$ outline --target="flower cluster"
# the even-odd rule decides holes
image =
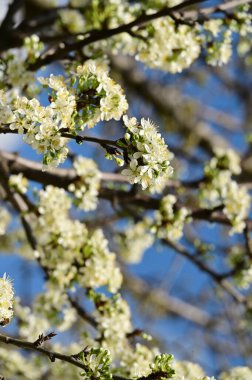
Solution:
[[[0,365],[1,371],[0,373],[3,378],[7,378],[11,375],[12,378],[15,379],[17,378],[21,380],[40,380],[42,375],[44,371],[38,366],[35,359],[35,355],[29,355],[29,357],[26,357],[19,352],[15,350],[8,350],[4,347],[0,347]]]
[[[240,287],[246,289],[248,289],[252,283],[252,263],[249,268],[241,270],[235,277],[235,283]]]
[[[30,100],[25,97],[14,97],[10,102],[6,92],[0,89],[0,107],[1,125],[10,124],[10,129],[15,130],[24,135],[24,141],[31,145],[39,153],[43,153],[43,164],[46,165],[56,166],[65,160],[68,152],[67,144],[68,138],[62,137],[62,132],[70,132],[76,135],[76,131],[81,130],[86,126],[92,127],[101,120],[108,120],[112,119],[119,120],[128,107],[122,88],[109,77],[107,65],[102,65],[99,61],[89,60],[83,66],[78,66],[74,72],[72,72],[70,78],[65,79],[61,76],[56,76],[52,75],[48,78],[38,78],[39,82],[51,92],[49,98],[50,104],[47,106],[42,106],[38,100],[34,98]]]
[[[128,110],[128,104],[126,98],[120,85],[115,83],[108,75],[108,68],[106,64],[100,61],[89,60],[84,63],[84,65],[78,66],[73,74],[75,79],[77,88],[76,93],[79,113],[81,122],[91,128],[101,120],[105,120],[107,121],[112,119],[119,120],[123,114]]]
[[[40,40],[38,36],[34,34],[34,35],[29,36],[25,37],[24,42],[24,44],[27,56],[27,61],[30,63],[32,63],[36,61],[44,47],[44,45]]]
[[[144,345],[139,343],[138,342],[134,348],[130,348],[124,352],[120,365],[124,368],[125,376],[135,379],[136,378],[150,375],[152,371],[151,370],[151,365],[154,361],[155,357],[160,353],[157,349],[151,349]]]
[[[49,280],[46,284],[45,292],[38,294],[33,303],[32,307],[23,306],[18,298],[16,299],[14,311],[19,321],[19,332],[22,337],[26,339],[31,339],[35,340],[41,333],[48,333],[52,328],[62,332],[68,330],[77,321],[77,314],[75,309],[70,304],[67,294],[55,283]]]
[[[28,186],[28,182],[27,178],[24,177],[22,173],[20,173],[16,175],[11,175],[9,179],[9,186],[14,189],[13,190],[18,192],[22,194],[24,194],[27,192]]]
[[[221,41],[217,40],[212,41],[208,43],[207,50],[207,57],[206,59],[208,64],[214,66],[220,66],[224,64],[227,64],[232,54],[232,34],[231,30],[225,30],[223,34],[222,35],[222,39]]]
[[[252,262],[249,256],[249,255],[246,254],[242,248],[236,245],[232,247],[229,253],[228,258],[228,264],[230,264],[235,270],[234,281],[237,286],[241,288],[248,289],[252,283]]]
[[[129,333],[133,330],[132,325],[130,320],[131,316],[129,307],[126,301],[118,294],[111,298],[109,298],[104,295],[96,295],[95,298],[96,309],[94,313],[95,318],[98,324],[98,330],[101,336],[101,345],[110,351],[112,356],[114,359],[122,356],[128,346],[127,335]]]
[[[13,286],[11,280],[4,274],[2,278],[0,278],[0,325],[4,326],[8,324],[13,316],[13,299],[14,295]]]
[[[66,192],[62,189],[56,188],[49,185],[46,189],[39,192],[39,209],[40,215],[38,218],[36,228],[39,246],[38,252],[42,265],[48,268],[51,276],[62,289],[68,286],[72,281],[78,281],[81,286],[95,288],[107,285],[111,292],[116,292],[121,285],[122,280],[122,276],[120,271],[116,264],[116,255],[108,250],[108,242],[105,238],[101,230],[95,230],[89,233],[85,225],[78,220],[74,220],[69,217],[69,212],[71,205],[71,201]]]
[[[252,378],[252,369],[248,367],[234,367],[234,368],[227,372],[223,372],[220,376],[220,380],[238,380],[236,379],[243,380],[247,380],[251,378]]]
[[[190,66],[199,56],[201,48],[201,41],[197,32],[194,28],[184,24],[176,25],[176,22],[170,17],[164,17],[156,20],[146,28],[144,35],[146,42],[140,42],[139,44],[137,56],[136,58],[146,63],[150,67],[157,68],[174,73],[180,73],[184,69]]]
[[[216,148],[214,152],[216,154],[215,155],[205,167],[205,172],[207,176],[214,176],[214,175],[219,173],[219,171],[227,171],[231,172],[231,174],[237,175],[241,173],[240,161],[240,157],[239,156],[234,150],[230,149]]]
[[[108,40],[95,43],[83,50],[90,55],[97,55],[102,52],[107,53],[108,49],[114,53],[122,52],[133,55],[139,60],[151,67],[157,68],[174,73],[180,72],[188,67],[199,57],[201,49],[205,49],[207,62],[211,65],[222,65],[229,61],[232,51],[232,34],[237,33],[249,46],[251,34],[251,17],[248,4],[234,12],[233,17],[209,19],[202,24],[195,21],[191,24],[185,21],[168,16],[159,18],[144,26],[134,28],[130,34],[124,33],[115,36]],[[96,1],[90,6],[82,0],[72,0],[71,5],[74,9],[63,9],[59,11],[59,21],[56,26],[71,33],[82,33],[92,28],[102,29],[105,23],[107,28],[114,28],[134,20],[143,12],[153,13],[165,6],[173,6],[181,2],[178,0],[153,0],[142,2],[142,4],[119,0]]]
[[[117,237],[117,242],[119,246],[119,253],[123,260],[127,263],[134,264],[139,263],[142,259],[145,250],[149,248],[153,243],[154,239],[152,235],[148,232],[150,221],[144,220],[130,226],[125,230],[123,234],[119,234]]]
[[[108,250],[108,242],[103,233],[99,228],[93,232],[89,234],[88,239],[82,249],[83,257],[78,260],[81,266],[79,270],[79,283],[84,285],[86,287],[97,288],[102,286],[107,285],[110,292],[114,293],[121,287],[122,281],[122,276],[120,271],[116,264],[116,255]]]
[[[33,308],[35,313],[40,316],[46,318],[50,323],[51,328],[53,324],[56,327],[58,331],[65,331],[72,327],[72,325],[76,322],[77,318],[77,312],[70,304],[67,294],[61,291],[58,286],[53,283],[49,281],[46,284],[46,288],[44,293],[38,294],[34,302]]]
[[[99,341],[102,347],[110,351],[112,360],[120,364],[119,373],[124,377],[137,379],[138,377],[147,376],[153,372],[155,372],[155,357],[160,354],[158,348],[150,348],[143,344],[131,344],[130,335],[134,335],[129,307],[126,301],[118,294],[110,298],[109,298],[103,294],[99,294],[93,291],[89,291],[89,296],[94,302],[96,309],[93,314],[97,323],[97,329],[99,334],[96,340]],[[151,337],[141,333],[141,339],[151,340]]]
[[[236,13],[236,17],[233,21],[231,26],[234,30],[234,31],[239,33],[239,42],[237,48],[239,55],[241,55],[247,65],[251,65],[252,61],[252,20],[251,12],[249,12],[249,6],[248,4],[243,6],[243,9],[241,9]]]
[[[175,371],[175,373],[174,380],[189,380],[202,379],[204,376],[204,372],[203,370],[198,364],[187,361],[179,361],[175,360],[173,363],[173,367]]]
[[[9,105],[7,94],[1,88],[0,93],[0,125],[3,124],[8,124],[14,121],[15,120],[10,104]]]
[[[18,54],[13,54],[10,53],[2,58],[4,58],[2,62],[0,60],[0,83],[2,88],[6,88],[9,96],[16,96],[17,92],[20,95],[23,91],[30,96],[33,96],[37,94],[38,90],[37,86],[34,83],[34,73],[27,70],[23,61],[22,57]]]
[[[248,38],[251,37],[252,29],[252,16],[250,10],[250,6],[249,4],[245,4],[242,6],[238,7],[235,13],[235,17],[232,20],[231,25],[231,29],[237,32],[243,37],[247,36]]]
[[[143,189],[151,189],[153,192],[164,187],[173,170],[170,165],[170,161],[173,157],[173,155],[169,150],[164,140],[157,131],[157,127],[149,120],[141,119],[141,123],[140,126],[135,118],[129,118],[125,115],[123,119],[126,128],[126,132],[123,139],[120,140],[119,144],[126,149],[127,154],[126,161],[128,164],[127,168],[122,171],[122,174],[126,176],[131,184],[140,183]]]
[[[183,234],[183,228],[189,214],[189,212],[186,207],[176,208],[176,202],[177,200],[175,196],[170,194],[162,198],[159,209],[156,213],[155,217],[155,221],[151,231],[155,232],[160,239],[167,239],[173,241],[179,240]]]
[[[237,232],[238,233],[242,233],[245,227],[245,220],[249,213],[251,205],[251,198],[246,189],[241,187],[234,181],[230,181],[226,189],[222,189],[222,195],[224,207],[223,211],[224,213],[230,221],[232,225],[231,233]]]
[[[31,307],[27,306],[22,306],[19,298],[17,297],[15,300],[14,312],[19,321],[19,333],[22,338],[32,340],[36,340],[39,335],[43,332],[44,333],[49,332],[50,328],[50,321],[44,316],[38,314],[33,311]]]
[[[81,13],[77,10],[73,9],[61,9],[59,12],[60,23],[62,28],[65,30],[66,29],[71,33],[82,33],[85,31],[85,27],[86,23],[84,18]]]
[[[73,164],[77,177],[75,181],[69,185],[68,190],[74,193],[75,201],[76,205],[81,209],[86,211],[95,210],[97,206],[98,200],[98,192],[100,185],[101,175],[94,160],[82,157],[78,157]]]
[[[202,49],[204,49],[206,54],[206,61],[211,65],[222,65],[228,62],[232,53],[232,43],[233,33],[239,34],[249,50],[251,35],[251,16],[249,10],[249,6],[245,5],[228,17],[210,19],[201,24],[196,21],[191,23],[184,20],[169,16],[157,19],[148,24],[134,27],[130,34],[122,33],[102,42],[99,41],[89,46],[84,49],[85,54],[90,55],[106,54],[108,50],[114,54],[130,54],[150,67],[164,70],[173,73],[179,73],[190,66],[199,56]],[[93,4],[92,8],[87,6],[83,13],[76,15],[77,24],[82,25],[80,17],[84,18],[87,31],[91,26],[101,30],[105,24],[109,28],[114,28],[122,24],[128,23],[136,19],[142,13],[153,13],[165,6],[172,6],[181,2],[178,0],[152,0],[139,3],[119,0],[112,0],[105,2],[101,1],[97,1]],[[81,0],[73,0],[74,6],[78,6],[78,1],[83,4]],[[71,15],[69,12],[69,20]]]
[[[239,174],[241,170],[240,165],[239,157],[234,151],[230,150],[216,149],[215,155],[205,167],[205,172],[206,180],[201,184],[200,195],[200,205],[203,207],[212,208],[224,205],[223,211],[232,225],[231,234],[235,232],[240,233],[245,229],[245,220],[248,215],[250,207],[250,196],[246,189],[238,185],[232,178],[232,174]]]
[[[71,118],[76,106],[74,97],[69,93],[66,87],[62,87],[57,91],[55,93],[55,97],[49,106],[45,107],[42,106],[37,99],[28,100],[28,99],[24,97],[16,99],[13,106],[14,121],[10,125],[10,130],[17,130],[19,133],[24,134],[24,141],[31,145],[39,153],[43,153],[43,164],[56,166],[65,160],[68,150],[66,146],[67,139],[61,137],[60,128],[68,128],[73,123]]]
[[[206,58],[207,63],[214,66],[226,64],[229,60],[231,56],[232,52],[232,36],[233,32],[238,34],[243,44],[251,40],[252,26],[251,22],[252,18],[249,11],[249,7],[247,4],[243,6],[238,8],[233,17],[220,19],[212,19],[205,21],[203,25],[206,32],[205,40],[207,57]],[[242,45],[240,45],[241,50]],[[245,51],[246,53],[246,46]]]
[[[10,221],[11,217],[9,213],[5,208],[1,207],[0,208],[0,236],[5,234],[7,228]]]
[[[38,35],[33,35],[25,38],[23,46],[19,49],[10,49],[2,54],[0,62],[0,87],[6,90],[9,98],[15,98],[18,94],[20,95],[24,93],[28,96],[36,96],[39,92],[39,87],[35,83],[35,77],[34,72],[28,70],[26,66],[30,63],[33,63],[40,54],[44,47],[43,43],[39,39]]]

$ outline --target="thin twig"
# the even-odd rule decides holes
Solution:
[[[89,314],[86,311],[78,302],[77,300],[73,298],[69,295],[68,294],[68,299],[73,308],[75,309],[80,317],[91,325],[92,327],[97,328],[97,324],[98,325],[95,319]]]
[[[157,308],[164,311],[164,313],[169,314],[174,314],[180,317],[188,320],[198,325],[206,327],[211,325],[215,323],[206,312],[180,299],[170,295],[165,291],[157,288],[153,288],[145,281],[133,275],[124,269],[123,272],[124,279],[123,286],[125,286],[127,290],[132,292],[136,296],[148,303],[153,305],[155,310]]]
[[[14,345],[18,347],[30,350],[39,352],[45,355],[49,358],[51,362],[53,362],[57,359],[61,361],[67,362],[84,370],[86,370],[86,366],[76,359],[71,356],[70,356],[46,349],[36,345],[36,342],[29,342],[17,339],[7,336],[0,334],[0,340],[2,343]]]
[[[59,131],[62,137],[74,140],[78,143],[81,143],[85,141],[88,142],[92,142],[97,144],[103,147],[109,146],[113,146],[119,148],[119,146],[116,140],[110,140],[106,139],[87,136],[76,135],[71,133],[64,129],[59,130]],[[11,130],[7,125],[5,126],[1,126],[0,129],[0,134],[19,134],[18,130]],[[26,133],[24,130],[24,134]]]
[[[196,256],[189,253],[185,247],[178,243],[175,243],[168,240],[163,239],[162,242],[170,247],[180,254],[188,259],[202,271],[207,274],[221,287],[238,303],[243,304],[246,306],[251,307],[251,306],[248,302],[247,298],[245,297],[234,288],[227,280],[223,279],[223,275],[215,272],[215,271],[210,268]]]
[[[246,222],[246,225],[244,231],[245,244],[248,257],[249,257],[251,261],[252,259],[252,245],[250,233],[251,235],[251,233],[248,222]]]

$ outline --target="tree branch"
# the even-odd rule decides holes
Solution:
[[[3,33],[9,32],[13,25],[14,21],[14,17],[17,12],[18,12],[19,8],[23,5],[24,1],[25,0],[14,0],[9,4],[8,9],[8,10],[5,17],[0,26],[0,34],[3,35]]]
[[[197,256],[191,254],[187,251],[185,247],[178,243],[175,243],[171,241],[162,239],[162,243],[170,247],[181,255],[188,259],[202,271],[207,274],[222,288],[238,303],[242,304],[246,307],[251,308],[252,306],[251,302],[244,296],[235,289],[228,281],[224,279],[222,274],[219,274],[215,272],[207,266],[200,260],[199,260]]]
[[[2,186],[6,193],[7,197],[10,201],[12,204],[14,208],[20,215],[21,221],[26,234],[28,240],[32,248],[32,249],[36,250],[37,245],[36,240],[33,235],[32,228],[31,230],[29,219],[26,213],[30,210],[29,209],[23,198],[17,193],[11,191],[8,185],[9,174],[8,165],[6,161],[7,160],[2,159],[0,162],[0,182]]]
[[[127,271],[123,270],[124,281],[123,284],[126,288],[128,290],[145,302],[146,302],[163,311],[168,314],[174,314],[180,317],[188,320],[201,326],[205,327],[209,326],[214,323],[214,322],[207,313],[196,307],[182,300],[172,296],[168,294],[164,291],[160,289],[149,286],[147,282],[142,279],[138,278]]]
[[[77,300],[73,298],[69,295],[68,294],[68,299],[73,308],[75,309],[80,317],[91,325],[92,327],[97,328],[98,325],[95,319],[89,314],[86,311],[77,301]]]
[[[106,139],[87,136],[76,135],[71,133],[66,129],[61,129],[59,131],[62,137],[74,140],[79,144],[85,141],[95,143],[105,148],[107,147],[105,146],[110,146],[119,147],[116,140],[110,140]],[[11,130],[7,125],[5,126],[1,126],[0,129],[0,134],[19,134],[17,130]],[[26,133],[24,130],[24,134]]]
[[[86,370],[86,366],[72,356],[70,356],[56,352],[37,346],[34,342],[29,342],[17,339],[7,336],[0,334],[0,342],[13,345],[17,347],[34,351],[41,353],[49,358],[51,362],[53,362],[57,359],[64,362],[67,362],[75,366],[84,370],[85,371]]]
[[[51,185],[61,187],[67,190],[69,185],[77,179],[76,175],[73,169],[51,168],[45,172],[41,171],[42,167],[40,163],[19,157],[16,155],[8,152],[0,151],[0,157],[7,160],[10,173],[15,174],[21,173],[30,180],[36,181],[44,185]],[[127,202],[147,210],[154,210],[159,208],[160,203],[160,199],[141,192],[134,194],[131,190],[113,189],[105,187],[101,187],[99,191],[99,198],[114,202],[119,202],[123,204]],[[230,226],[230,221],[222,214],[213,209],[191,209],[191,216],[196,220],[201,220],[213,223],[219,223],[225,225]],[[171,180],[167,181],[167,188],[174,189],[182,187],[189,189],[197,189],[199,185],[204,179],[193,181],[187,181]],[[103,182],[127,182],[127,179],[122,175],[114,173],[102,173],[101,176]],[[252,220],[248,219],[247,222],[248,228],[252,228]]]

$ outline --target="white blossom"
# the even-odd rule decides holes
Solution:
[[[62,128],[72,127],[72,115],[75,109],[75,101],[73,96],[68,92],[66,88],[61,88],[55,94],[54,99],[49,106],[45,107],[42,106],[37,99],[33,99],[29,100],[25,97],[17,98],[14,104],[14,109],[15,121],[10,125],[10,129],[14,130],[18,130],[19,133],[24,133],[24,140],[40,153],[44,153],[43,162],[46,165],[56,166],[65,160],[68,150],[65,145],[66,145],[67,139],[61,137],[60,130]]]
[[[44,292],[37,295],[33,305],[33,313],[35,316],[42,317],[49,321],[50,325],[55,327],[58,331],[62,332],[67,330],[73,326],[77,319],[77,313],[75,309],[71,306],[66,292],[62,291],[53,281],[48,281]]]
[[[31,340],[35,341],[41,333],[45,334],[49,332],[50,328],[50,323],[48,319],[41,315],[36,315],[33,311],[30,306],[22,306],[17,298],[15,305],[15,314],[19,319],[20,322],[19,333],[22,338]]]
[[[9,213],[5,208],[1,207],[0,208],[0,236],[4,235],[7,229],[9,223],[11,219],[11,217]]]
[[[137,223],[130,225],[125,231],[125,232],[117,237],[117,242],[119,246],[119,251],[120,255],[124,261],[131,264],[135,264],[140,262],[143,256],[145,250],[149,248],[153,244],[154,240],[153,236],[148,232],[150,222],[144,220]]]
[[[69,139],[62,136],[62,132],[69,132],[76,135],[76,131],[83,130],[85,126],[92,127],[101,120],[107,121],[112,119],[119,120],[126,111],[128,106],[125,96],[121,87],[108,76],[108,66],[100,61],[89,60],[83,65],[76,68],[66,80],[61,76],[50,75],[50,78],[38,78],[40,83],[51,92],[49,98],[50,104],[47,106],[42,106],[36,98],[30,99],[26,97],[14,96],[11,102],[8,101],[7,93],[1,90],[0,95],[0,108],[1,124],[10,124],[10,129],[24,135],[23,137],[24,141],[32,146],[32,148],[43,154],[43,159],[44,169],[48,166],[56,166],[65,161],[68,151],[67,144]],[[15,73],[22,78],[22,74],[17,69]],[[72,81],[77,81],[77,86],[72,87]],[[13,81],[17,80],[13,77]]]
[[[82,66],[78,66],[74,75],[78,83],[79,103],[84,105],[81,112],[83,124],[91,128],[101,120],[105,120],[107,121],[112,119],[119,120],[123,114],[127,111],[128,105],[126,98],[120,85],[115,83],[108,75],[108,68],[105,64],[98,60],[88,60]]]
[[[151,373],[150,365],[154,360],[155,356],[159,354],[158,348],[151,349],[144,345],[137,343],[135,349],[132,348],[125,351],[122,357],[121,363],[122,367],[126,369],[127,375],[131,378],[135,378],[147,376]]]
[[[234,181],[230,181],[227,187],[221,190],[224,206],[225,206],[223,211],[224,213],[230,221],[232,225],[232,229],[230,230],[230,234],[234,233],[234,232],[238,233],[242,233],[245,227],[245,220],[249,213],[251,205],[251,198],[246,189],[241,187]]]
[[[39,54],[43,48],[43,44],[37,40],[38,36],[32,36],[24,40],[24,44],[21,48],[17,49],[11,49],[7,50],[3,53],[1,57],[0,68],[0,83],[2,88],[7,91],[8,97],[13,98],[24,93],[30,96],[35,96],[39,93],[39,89],[35,82],[35,73],[27,69],[27,63],[30,62],[32,63]]]
[[[210,19],[204,22],[204,29],[211,32],[214,37],[217,37],[221,30],[221,28],[223,24],[223,20],[221,19]]]
[[[11,175],[9,179],[9,186],[13,188],[16,191],[22,194],[24,194],[27,192],[28,186],[28,182],[27,178],[24,177],[22,173],[20,173],[16,175]]]
[[[77,206],[81,209],[87,211],[96,209],[98,201],[98,191],[100,186],[101,174],[94,160],[89,159],[82,157],[78,157],[73,164],[75,170],[78,177],[75,181],[71,183],[68,187],[69,191],[73,192],[75,197]]]
[[[27,57],[30,62],[34,62],[39,56],[44,47],[44,45],[40,40],[39,36],[34,34],[33,35],[25,37],[24,42],[24,44],[26,51],[28,57]]]
[[[71,204],[70,198],[64,190],[49,185],[45,190],[40,191],[39,196],[40,196],[39,209],[40,215],[37,221],[36,230],[38,243],[40,248],[39,253],[42,264],[50,269],[51,275],[62,289],[66,288],[75,280],[85,287],[97,288],[103,286],[108,286],[109,291],[115,292],[120,288],[122,280],[122,275],[116,263],[116,255],[108,249],[108,241],[104,236],[102,231],[98,229],[89,233],[85,225],[79,221],[71,219],[69,215]]]
[[[126,350],[128,345],[126,335],[132,331],[131,316],[129,307],[126,301],[117,295],[110,299],[103,296],[101,300],[100,304],[97,309],[94,313],[95,318],[98,324],[98,329],[102,337],[102,346],[110,351],[114,358],[118,357],[122,357]]]
[[[189,380],[204,379],[204,374],[205,376],[203,369],[197,364],[192,362],[186,361],[181,361],[175,360],[173,363],[172,367],[174,368],[175,372],[174,380]],[[206,377],[205,380],[207,379]]]
[[[229,170],[232,174],[236,174],[237,175],[241,173],[241,167],[240,162],[241,160],[238,154],[232,149],[227,149],[219,148],[219,147],[214,149],[215,157],[213,157],[210,161],[208,165],[206,165],[205,169],[206,175],[210,172],[215,169],[224,170]]]
[[[230,30],[226,30],[223,34],[223,38],[221,42],[217,41],[212,41],[207,48],[207,62],[209,65],[216,66],[220,66],[224,64],[227,64],[232,54],[232,33]]]
[[[169,17],[155,19],[149,27],[150,32],[148,36],[148,29],[145,35],[147,42],[143,42],[139,43],[137,58],[138,59],[146,63],[149,67],[157,68],[174,73],[182,72],[182,70],[190,66],[193,62],[199,56],[201,48],[200,43],[200,39],[197,32],[194,28],[184,24],[180,24],[176,26],[175,21]]]
[[[156,127],[150,120],[141,119],[141,123],[140,126],[135,118],[128,119],[125,115],[123,119],[126,129],[123,145],[127,148],[127,153],[129,161],[128,167],[121,172],[125,175],[132,184],[137,183],[141,184],[143,189],[154,188],[157,184],[160,189],[160,182],[165,183],[171,175],[173,171],[172,167],[170,165],[170,161],[173,157],[173,155],[168,149],[168,148]]]
[[[172,241],[178,240],[182,237],[184,225],[189,214],[189,210],[184,207],[177,209],[176,210],[175,205],[177,200],[175,196],[170,194],[162,198],[159,210],[156,212],[153,226],[152,231],[157,233],[157,236],[162,239],[168,239]]]
[[[13,300],[14,294],[12,282],[7,276],[5,273],[0,279],[0,325],[4,326],[9,323],[13,316]]]
[[[93,232],[90,237],[85,247],[83,247],[84,256],[83,258],[84,262],[84,266],[80,270],[80,275],[79,279],[80,283],[87,287],[95,288],[107,285],[110,292],[115,293],[121,286],[122,280],[122,276],[120,271],[116,264],[116,255],[108,250],[108,243],[104,236],[102,231],[99,229]]]
[[[235,284],[239,287],[245,289],[249,289],[249,288],[252,283],[252,263],[249,257],[248,256],[241,247],[237,246],[233,246],[230,251],[228,255],[227,261],[229,265],[236,269],[235,274],[233,279]]]
[[[17,378],[21,380],[40,380],[42,376],[46,373],[46,369],[44,365],[40,366],[36,362],[36,355],[29,355],[29,357],[26,357],[19,352],[15,350],[8,350],[4,347],[0,347],[0,360],[1,376],[4,376],[4,378],[8,378],[11,374],[12,378]]]
[[[63,28],[66,28],[69,32],[74,33],[83,33],[85,30],[85,24],[86,26],[85,20],[81,13],[77,10],[71,9],[61,9],[59,12],[60,21],[62,24]]]
[[[252,378],[252,369],[248,367],[235,367],[230,370],[231,371],[221,373],[220,378],[220,380],[248,380]]]
[[[8,98],[5,92],[1,89],[0,92],[0,125],[8,124],[14,122],[15,118],[14,114],[8,101]]]
[[[216,149],[215,154],[216,154],[205,167],[206,180],[200,185],[200,206],[212,209],[211,208],[217,207],[223,205],[223,211],[229,220],[232,226],[229,234],[240,233],[245,229],[245,220],[249,213],[251,203],[251,199],[249,194],[245,187],[239,186],[232,178],[232,174],[239,174],[241,171],[240,164],[240,160],[237,154],[231,150],[224,151],[223,149]]]
[[[235,282],[240,288],[249,289],[249,288],[252,283],[252,265],[247,269],[243,269],[235,279]]]

